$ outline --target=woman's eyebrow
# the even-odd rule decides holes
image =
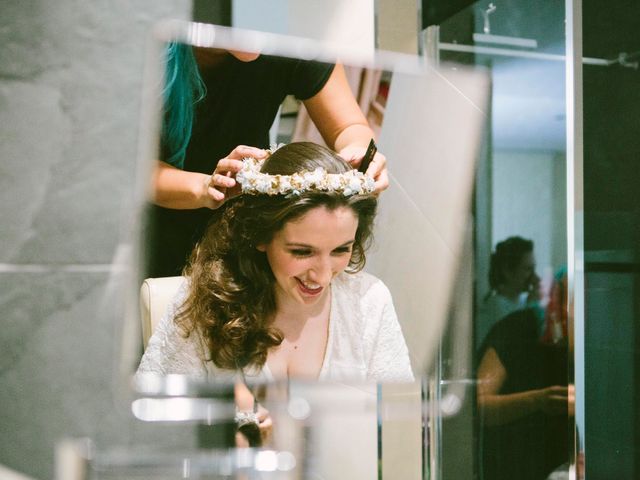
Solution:
[[[297,247],[312,248],[316,248],[312,245],[296,242],[285,242],[286,247]],[[338,248],[348,246],[354,243],[356,239],[352,239],[334,248]]]
[[[295,242],[285,242],[285,245],[288,247],[296,247],[313,248],[312,246],[307,244]]]
[[[344,247],[348,246],[354,243],[355,242],[355,238],[344,243],[337,247],[337,248]]]

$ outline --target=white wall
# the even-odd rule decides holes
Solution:
[[[339,46],[343,50],[372,51],[375,45],[374,16],[374,0],[325,0],[321,1],[309,0],[275,0],[271,1],[257,0],[234,0],[232,6],[232,23],[234,27],[285,34],[328,42]]]
[[[502,151],[493,151],[492,180],[492,246],[510,236],[517,235],[534,240],[538,274],[542,276],[551,274],[566,262],[566,179],[564,155],[554,152],[516,151]]]

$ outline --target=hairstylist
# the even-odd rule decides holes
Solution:
[[[147,276],[168,276],[180,274],[193,247],[202,235],[211,215],[211,210],[222,204],[235,185],[233,177],[241,165],[240,159],[247,156],[259,158],[267,154],[262,150],[269,147],[269,130],[285,96],[292,94],[302,101],[327,144],[356,168],[373,134],[355,100],[346,80],[343,66],[242,52],[197,48],[179,44],[170,44],[167,50],[166,83],[164,94],[164,116],[160,156],[153,180],[155,206],[151,210]],[[376,191],[380,192],[388,186],[385,157],[377,153],[367,172],[376,180]]]

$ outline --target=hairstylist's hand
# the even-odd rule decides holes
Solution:
[[[273,426],[273,422],[268,410],[258,403],[256,414],[258,422],[258,425],[253,423],[245,425],[236,431],[235,440],[236,447],[240,448],[257,447],[264,446],[270,439]]]
[[[252,424],[242,427],[236,431],[235,440],[236,447],[240,448],[257,447],[263,446],[270,440],[273,424],[273,422],[271,417],[269,411],[260,405],[259,404],[256,414],[258,421],[258,425]]]
[[[258,148],[240,145],[238,146],[224,158],[219,161],[212,175],[205,180],[203,200],[204,206],[213,209],[219,208],[227,200],[236,196],[240,193],[240,188],[235,179],[235,175],[243,168],[242,159],[246,157],[252,157],[258,159],[266,158],[267,152]]]
[[[272,417],[270,416],[270,412],[260,404],[258,404],[258,408],[257,415],[259,422],[259,426],[263,445],[268,442],[271,436],[273,425]]]
[[[539,409],[544,413],[548,415],[556,415],[567,414],[569,409],[569,391],[567,386],[550,386],[536,391]]]
[[[378,151],[367,169],[366,174],[372,177],[375,182],[375,193],[378,194],[389,187],[389,183],[388,174],[386,165],[387,161],[385,156]],[[339,151],[338,154],[350,164],[353,168],[357,169],[368,148],[359,146],[348,146]]]

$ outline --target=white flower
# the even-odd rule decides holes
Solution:
[[[347,188],[356,193],[362,193],[362,184],[361,179],[358,178],[354,176],[350,178],[349,177]]]
[[[327,175],[327,189],[330,190],[336,191],[341,189],[342,187],[342,178],[340,175],[336,174],[331,174]]]
[[[256,190],[260,193],[270,193],[271,185],[272,187],[272,182],[268,175],[260,175],[254,182]]]
[[[373,178],[367,175],[364,175],[365,180],[364,185],[364,189],[366,193],[373,193],[375,190],[375,182]]]
[[[341,193],[345,196],[373,192],[376,187],[372,178],[354,170],[341,174],[328,174],[325,169],[319,167],[311,172],[299,172],[292,175],[272,175],[259,172],[264,161],[251,158],[243,158],[243,169],[236,175],[236,179],[241,186],[243,193],[276,195],[297,196],[306,191],[325,191]],[[280,144],[274,148],[280,148]]]
[[[279,181],[278,187],[277,189],[279,194],[283,194],[288,192],[293,189],[292,186],[291,181],[291,177],[289,176],[280,176]]]
[[[306,173],[304,176],[306,181],[308,185],[314,185],[318,186],[321,185],[326,175],[326,172],[323,168],[319,167],[312,172]]]

